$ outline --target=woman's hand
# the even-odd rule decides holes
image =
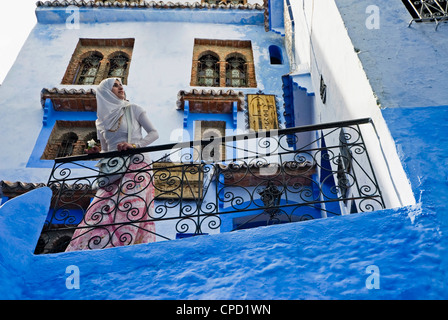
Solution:
[[[87,149],[84,149],[85,153],[89,154],[98,153],[100,152],[100,148],[97,146],[92,147]]]
[[[135,144],[131,144],[126,142],[122,142],[118,144],[117,145],[117,150],[120,151],[124,151],[130,149],[136,148]]]

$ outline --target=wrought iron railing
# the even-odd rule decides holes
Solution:
[[[448,20],[448,0],[402,0],[402,1],[412,16],[412,20],[409,22],[409,26],[414,22],[435,22],[436,28],[437,29],[439,25],[439,22]]]
[[[212,139],[154,146],[120,152],[113,152],[56,159],[47,185],[53,190],[51,209],[43,229],[36,253],[58,252],[81,242],[88,249],[108,247],[143,242],[168,240],[190,236],[216,233],[281,223],[308,220],[330,216],[383,209],[385,205],[363,138],[362,126],[372,126],[370,118],[350,121],[243,134]],[[99,157],[124,166],[126,172],[111,184],[109,180],[115,174],[104,174],[91,164]]]

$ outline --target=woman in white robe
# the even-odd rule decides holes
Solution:
[[[132,156],[126,172],[122,177],[111,183],[101,184],[93,200],[73,235],[66,251],[104,248],[143,243],[154,242],[156,237],[154,221],[151,221],[154,203],[154,189],[149,156],[137,155]],[[97,146],[87,149],[87,153],[93,153],[113,151],[122,151],[134,148],[145,147],[159,138],[158,133],[149,119],[144,109],[137,105],[128,102],[120,79],[114,78],[109,78],[102,81],[99,85],[96,92],[97,106],[97,135],[101,145],[101,149]],[[128,136],[128,118],[129,114],[130,132]],[[146,131],[146,135],[142,136],[142,128]]]

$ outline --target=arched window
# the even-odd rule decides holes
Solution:
[[[226,59],[226,86],[231,87],[246,87],[248,83],[247,74],[247,68],[246,59],[241,55],[237,54],[233,54]]]
[[[83,59],[80,66],[78,77],[74,84],[85,85],[89,85],[94,84],[100,65],[100,62],[103,58],[103,56],[97,52],[91,52],[90,55]]]
[[[126,84],[126,77],[129,61],[130,60],[126,54],[122,53],[118,53],[118,54],[109,59],[109,66],[108,77],[113,77],[120,78],[123,84]]]
[[[213,53],[209,52],[204,54],[200,57],[198,61],[197,80],[197,85],[202,86],[213,86],[211,87],[219,86],[219,58]]]
[[[272,45],[269,47],[270,59],[270,63],[273,64],[283,64],[283,61],[281,49],[277,46],[276,45]]]
[[[56,156],[57,157],[64,157],[69,156],[73,154],[74,146],[74,145],[78,140],[78,135],[73,132],[69,132],[62,135],[58,150]]]

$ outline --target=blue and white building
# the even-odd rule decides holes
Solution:
[[[0,179],[2,183],[2,204],[0,208],[0,296],[6,299],[447,299],[447,219],[444,213],[448,176],[446,166],[446,115],[448,100],[443,84],[448,76],[444,69],[448,44],[444,19],[447,15],[446,1],[435,1],[430,7],[422,1],[350,0],[270,0],[227,4],[120,1],[38,1],[36,8],[37,22],[0,89],[0,131],[6,142],[0,155]],[[245,198],[236,206],[220,197],[219,205],[219,227],[201,231],[210,235],[100,250],[34,254],[43,226],[54,206],[51,188],[47,185],[57,156],[73,155],[81,140],[90,135],[95,115],[94,94],[98,79],[110,75],[123,76],[128,98],[145,108],[160,133],[159,146],[209,138],[206,133],[216,136],[246,135],[251,133],[251,102],[261,96],[272,96],[275,114],[265,118],[278,121],[267,129],[299,128],[304,131],[284,131],[286,136],[298,139],[287,146],[295,151],[307,146],[307,155],[300,154],[296,163],[314,168],[307,177],[312,181],[301,189],[291,180],[291,196],[284,192],[276,205],[310,207],[303,215],[291,210],[292,222],[230,232],[262,201]],[[57,137],[76,130],[80,134],[69,145],[69,153],[63,154]],[[210,186],[219,200],[219,186],[226,183],[225,173]],[[67,278],[79,271],[79,287],[67,285]],[[344,178],[354,176],[360,188],[344,185]],[[153,160],[165,156],[167,148],[151,152]],[[377,205],[362,203],[373,191]],[[279,162],[278,154],[268,155],[270,164]],[[337,190],[335,198],[326,196],[324,191]],[[305,197],[298,201],[299,190],[307,190]],[[94,167],[95,161],[82,161],[86,167]],[[354,136],[360,138],[354,145],[349,142]],[[308,150],[327,150],[318,155]],[[235,141],[236,148],[245,141]],[[212,202],[208,195],[201,200]],[[312,219],[300,219],[305,214]]]

